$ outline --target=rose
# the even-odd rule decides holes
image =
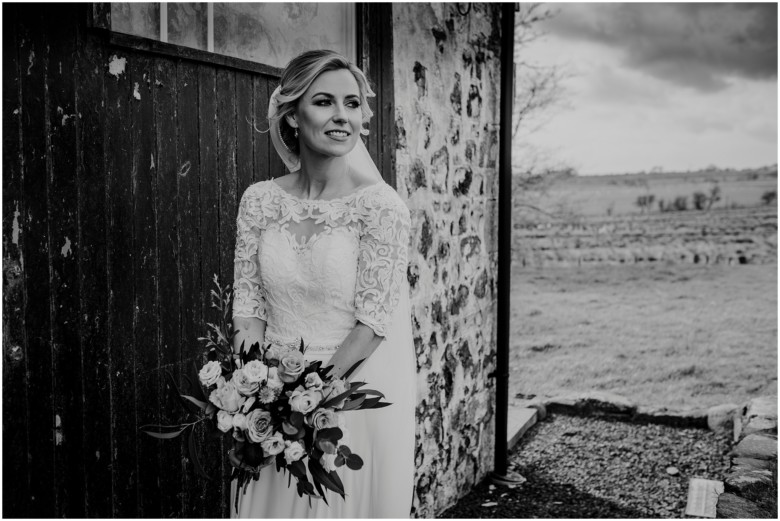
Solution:
[[[301,459],[305,455],[305,451],[303,447],[298,441],[293,442],[287,441],[285,443],[286,447],[284,451],[284,457],[288,465],[292,463]]]
[[[315,371],[306,375],[304,383],[306,389],[311,389],[321,391],[323,387],[323,383],[320,377]]]
[[[203,385],[208,387],[216,383],[221,374],[222,369],[220,363],[216,361],[210,361],[203,366],[199,373],[199,379],[202,384]]]
[[[300,387],[293,391],[289,398],[289,403],[292,410],[303,414],[307,414],[314,410],[320,402],[322,398],[322,394],[318,391],[312,390],[305,390]]]
[[[339,379],[334,379],[324,388],[323,393],[326,399],[334,398],[335,397],[346,392],[349,388],[349,387],[345,380]],[[337,403],[332,405],[332,407],[337,408],[342,408],[346,399],[342,399]]]
[[[285,443],[281,433],[277,432],[273,432],[275,433],[262,442],[261,443],[261,447],[267,456],[273,456],[278,454],[285,450]]]
[[[268,365],[274,367],[279,365],[279,362],[282,356],[290,350],[286,348],[275,344],[272,344],[268,349],[265,354],[265,360]]]
[[[315,430],[319,430],[327,428],[339,427],[339,414],[330,409],[317,409],[312,415],[310,419],[310,424]]]
[[[278,372],[279,378],[286,383],[291,383],[296,381],[304,371],[305,367],[303,354],[299,351],[295,350],[296,351],[288,351],[280,358]]]
[[[243,406],[241,410],[245,414],[247,413],[256,400],[257,399],[253,396],[252,396],[248,398],[247,399]]]
[[[243,367],[243,371],[246,377],[247,381],[254,383],[255,382],[260,382],[267,379],[268,371],[268,367],[262,362],[258,360],[251,360]]]
[[[217,387],[210,395],[209,400],[219,408],[231,414],[237,412],[241,405],[245,402],[246,398],[240,394],[232,380],[227,382],[221,377],[217,382]]]
[[[335,464],[335,460],[338,454],[330,454],[324,453],[320,459],[320,463],[326,472],[329,472],[337,470],[337,468]]]
[[[255,393],[259,387],[259,383],[256,381],[250,381],[243,368],[234,371],[233,374],[232,379],[238,391],[245,396],[249,396]]]
[[[238,429],[245,430],[247,426],[246,415],[241,413],[238,413],[233,416],[232,421],[232,426]]]
[[[229,432],[233,427],[233,416],[229,413],[223,410],[219,410],[217,414],[217,428],[223,432]]]
[[[271,424],[271,414],[260,409],[255,409],[246,416],[246,429],[247,435],[252,442],[259,443],[270,437],[273,431]]]
[[[268,379],[266,385],[271,388],[277,390],[281,389],[284,385],[284,382],[280,379],[277,367],[270,367],[268,373]]]

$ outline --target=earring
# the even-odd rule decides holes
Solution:
[[[294,136],[297,140],[298,136],[298,130],[296,127],[294,130]]]

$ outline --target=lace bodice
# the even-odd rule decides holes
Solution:
[[[243,194],[238,213],[235,259],[233,317],[255,317],[266,321],[266,341],[297,346],[302,338],[310,350],[320,351],[335,350],[358,321],[372,328],[377,335],[384,336],[399,297],[399,290],[406,275],[408,238],[410,225],[409,210],[393,189],[381,182],[361,189],[347,196],[332,200],[305,200],[293,196],[272,180],[252,184]]]

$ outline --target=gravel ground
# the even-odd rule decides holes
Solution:
[[[510,471],[518,472],[528,480],[524,484],[511,488],[495,486],[486,479],[440,517],[451,518],[684,518],[689,479],[694,477],[721,480],[728,468],[729,436],[700,429],[684,429],[655,425],[642,425],[610,420],[554,415],[533,427],[510,454]]]

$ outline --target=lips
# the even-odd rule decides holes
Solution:
[[[331,131],[326,131],[325,134],[334,137],[346,137],[351,136],[349,132],[345,130],[329,130]]]

